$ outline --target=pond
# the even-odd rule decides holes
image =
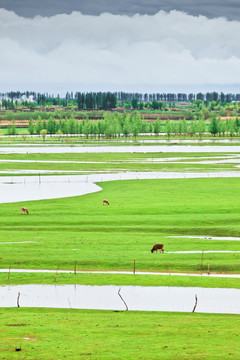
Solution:
[[[195,302],[195,294],[198,299],[196,312],[207,313],[219,313],[240,314],[240,289],[234,289],[175,287],[152,287],[130,286],[122,286],[120,292],[121,295],[130,310],[157,311],[192,312]],[[118,294],[119,286],[97,286],[75,285],[20,285],[16,286],[0,286],[0,307],[16,307],[18,294],[20,293],[19,303],[20,307],[39,307],[62,308],[88,309],[111,310],[126,310],[125,305]]]

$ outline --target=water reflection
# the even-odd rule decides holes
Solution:
[[[198,296],[198,302],[196,312],[213,313],[223,313],[240,314],[240,290],[236,289],[202,288],[161,287],[160,287],[123,286],[121,289],[121,294],[128,306],[129,310],[164,311],[192,312],[195,301],[195,294]],[[90,309],[113,310],[125,310],[125,306],[118,295],[119,286],[95,286],[73,285],[20,285],[18,286],[10,286],[0,287],[0,301],[1,307],[16,307],[16,300],[19,291],[20,293],[20,307],[40,307],[63,308]]]
[[[168,145],[137,145],[115,146],[81,146],[75,145],[73,146],[47,146],[43,147],[39,146],[33,147],[28,146],[24,147],[0,147],[0,154],[12,154],[53,153],[135,153],[191,153],[240,153],[240,146],[234,145],[230,146],[212,145]]]

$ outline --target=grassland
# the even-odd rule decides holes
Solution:
[[[1,359],[9,360],[16,359],[93,359],[97,360],[114,359],[134,359],[155,360],[164,359],[193,360],[206,359],[211,360],[240,359],[239,335],[239,315],[223,315],[203,314],[181,313],[101,311],[62,309],[20,309],[6,308],[1,310],[0,337],[0,347]],[[21,346],[21,351],[16,353],[15,348]]]
[[[10,264],[13,268],[62,269],[72,269],[75,259],[79,269],[92,270],[130,270],[134,259],[138,270],[168,271],[169,267],[174,271],[201,271],[201,254],[187,254],[173,253],[179,251],[205,251],[210,250],[219,251],[223,250],[240,251],[240,241],[224,241],[200,239],[172,238],[167,236],[179,235],[240,236],[240,206],[235,196],[240,190],[239,180],[232,178],[210,179],[152,180],[113,181],[100,184],[104,191],[79,197],[37,201],[24,203],[30,210],[30,216],[20,216],[19,209],[23,203],[1,204],[0,234],[1,244],[1,267],[6,269]],[[205,253],[202,269],[206,270],[209,263],[212,272],[240,272],[240,253]],[[166,254],[151,254],[150,249],[154,243],[165,243]],[[107,198],[110,202],[110,206],[102,206],[102,198]],[[10,244],[16,241],[32,241],[32,243]]]
[[[99,183],[103,190],[98,193],[60,199],[0,204],[0,268],[53,269],[54,273],[9,273],[0,273],[0,285],[35,284],[140,285],[145,286],[182,286],[240,288],[239,279],[184,276],[174,276],[172,272],[206,272],[210,263],[210,272],[221,272],[240,273],[240,253],[206,253],[206,251],[240,251],[240,241],[233,241],[187,238],[188,235],[221,236],[231,236],[240,237],[240,205],[238,201],[240,183],[238,178],[207,178],[203,179],[147,180],[118,181]],[[239,315],[226,315],[179,313],[76,310],[68,309],[0,308],[0,359],[96,359],[193,360],[206,359],[211,360],[240,359],[239,335]],[[42,170],[89,171],[118,171],[122,170],[143,171],[203,171],[236,170],[233,164],[209,165],[197,164],[201,157],[220,159],[223,154],[180,154],[171,154],[172,159],[180,157],[184,159],[196,157],[195,163],[155,164],[147,159],[167,158],[169,154],[44,154],[45,161],[87,161],[88,163],[69,164],[0,162],[2,171],[38,169]],[[171,271],[171,276],[152,275],[72,274],[59,273],[61,269],[73,271],[76,260],[77,270],[133,270],[134,258],[136,262],[136,270]],[[1,160],[42,161],[44,156],[39,154],[0,155]],[[165,244],[165,254],[150,254],[151,245],[161,242]],[[30,216],[20,216],[19,206],[28,206]],[[182,254],[177,251],[205,251],[202,262],[202,253]],[[110,206],[102,206],[103,198],[110,200]],[[21,346],[21,351],[16,353],[15,348]],[[186,236],[182,238],[172,237],[178,235]]]

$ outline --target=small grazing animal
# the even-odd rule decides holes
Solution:
[[[158,250],[161,250],[162,254],[164,251],[164,244],[155,244],[151,250],[151,253],[156,252],[158,252]]]
[[[106,205],[110,205],[108,200],[103,200],[103,205],[106,204]]]
[[[23,213],[27,215],[29,214],[29,212],[27,208],[23,207],[20,209],[21,215],[23,214]]]

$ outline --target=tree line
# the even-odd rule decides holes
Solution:
[[[168,103],[182,102],[189,103],[199,100],[203,102],[214,102],[223,104],[240,101],[240,94],[226,93],[219,93],[215,91],[204,93],[200,92],[196,93],[146,93],[112,92],[66,92],[66,96],[55,95],[47,93],[39,93],[28,91],[24,92],[16,91],[12,91],[7,93],[0,93],[0,101],[1,99],[3,109],[14,109],[20,106],[25,106],[29,108],[33,108],[39,106],[46,106],[77,107],[80,109],[102,109],[106,110],[115,108],[117,104],[123,105],[126,104],[131,104],[132,101],[141,104],[155,103],[159,102]]]
[[[220,120],[214,113],[209,122],[199,118],[189,122],[185,119],[177,121],[168,121],[158,120],[154,122],[143,121],[139,112],[126,113],[110,112],[103,113],[103,120],[95,121],[90,121],[88,117],[81,121],[79,121],[73,117],[56,120],[51,115],[48,121],[39,116],[36,122],[32,119],[28,123],[27,133],[33,135],[40,135],[43,130],[45,134],[53,134],[84,135],[87,137],[92,136],[100,138],[102,136],[109,138],[114,138],[122,136],[128,137],[129,136],[137,137],[141,133],[157,135],[164,132],[169,138],[172,136],[198,136],[200,139],[206,131],[214,136],[223,136],[228,135],[232,136],[239,135],[240,121],[237,116],[235,119]],[[8,134],[13,135],[17,133],[14,120],[8,127]]]

